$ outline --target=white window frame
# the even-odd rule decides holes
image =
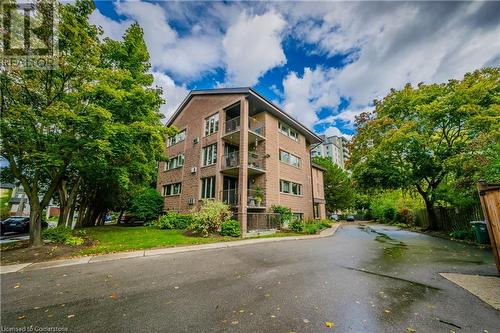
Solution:
[[[219,127],[219,113],[217,113],[205,118],[204,123],[204,136],[208,136],[212,134],[217,132]]]
[[[163,196],[176,196],[181,194],[182,190],[182,183],[180,182],[176,182],[178,183],[173,183],[164,185],[163,188]]]
[[[217,143],[206,146],[202,148],[202,166],[208,166],[213,165],[217,163]]]
[[[301,158],[295,155],[284,150],[281,150],[280,148],[280,161],[286,164],[299,168],[301,167]],[[293,159],[297,160],[296,161],[296,163],[292,162]]]
[[[181,131],[180,131],[174,135],[168,138],[167,143],[167,147],[169,147],[181,142],[185,140],[186,138],[186,131],[185,129]]]
[[[297,131],[287,124],[284,123],[280,121],[278,124],[278,128],[281,133],[287,136],[291,139],[298,142],[300,137],[298,131]]]
[[[209,177],[201,178],[200,183],[201,181],[200,188],[201,186],[200,197],[202,199],[214,199],[215,197],[216,185],[216,176],[213,176]]]
[[[302,188],[302,184],[296,183],[291,181],[280,179],[280,193],[288,194],[296,196],[302,196],[303,193]]]
[[[179,168],[185,165],[184,164],[185,159],[184,154],[180,154],[171,158],[166,161],[164,167],[164,171],[167,171]],[[174,165],[171,168],[171,163],[172,161]]]

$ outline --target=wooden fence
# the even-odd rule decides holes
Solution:
[[[498,272],[500,273],[500,184],[490,184],[480,181],[477,185],[483,211],[486,218],[488,232]]]
[[[436,207],[435,210],[438,229],[446,231],[465,230],[471,230],[470,221],[484,221],[484,216],[480,204],[467,208],[449,207]],[[419,227],[424,228],[430,226],[426,209],[420,209],[412,212],[413,216],[413,224]]]

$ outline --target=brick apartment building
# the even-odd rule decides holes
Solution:
[[[322,141],[318,136],[250,88],[228,88],[194,91],[189,94],[166,125],[175,126],[179,131],[175,136],[168,138],[166,145],[167,162],[160,163],[157,188],[164,196],[164,210],[187,212],[197,209],[202,199],[217,199],[228,203],[242,226],[243,234],[256,229],[271,228],[271,205],[281,205],[291,208],[296,218],[304,219],[325,217],[323,182],[323,168],[311,164],[310,149]]]

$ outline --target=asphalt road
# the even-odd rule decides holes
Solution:
[[[350,225],[342,228],[332,237],[320,239],[277,242],[217,250],[121,260],[8,274],[1,276],[1,324],[4,331],[12,327],[50,328],[54,330],[74,332],[413,332],[500,332],[500,313],[471,294],[441,277],[437,272],[496,274],[491,252],[458,243],[376,225],[368,227]]]

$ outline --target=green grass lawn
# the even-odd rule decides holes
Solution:
[[[112,226],[98,226],[84,229],[86,233],[93,241],[97,241],[95,246],[83,250],[80,254],[84,255],[88,254],[107,253],[123,251],[146,249],[161,247],[169,247],[183,245],[188,245],[203,244],[224,241],[236,240],[239,238],[215,236],[206,238],[189,236],[184,235],[184,230],[163,230],[152,227],[146,227],[142,226],[134,227]]]
[[[85,234],[97,244],[83,250],[78,255],[84,255],[105,253],[166,247],[202,244],[217,242],[238,240],[242,238],[215,236],[211,236],[206,238],[200,237],[188,236],[184,234],[184,230],[162,230],[151,226],[149,227],[140,226],[136,227],[112,226],[104,226],[85,228]],[[274,234],[269,234],[253,237],[252,238],[282,237],[304,235],[303,233],[284,232],[284,233],[279,232]]]

